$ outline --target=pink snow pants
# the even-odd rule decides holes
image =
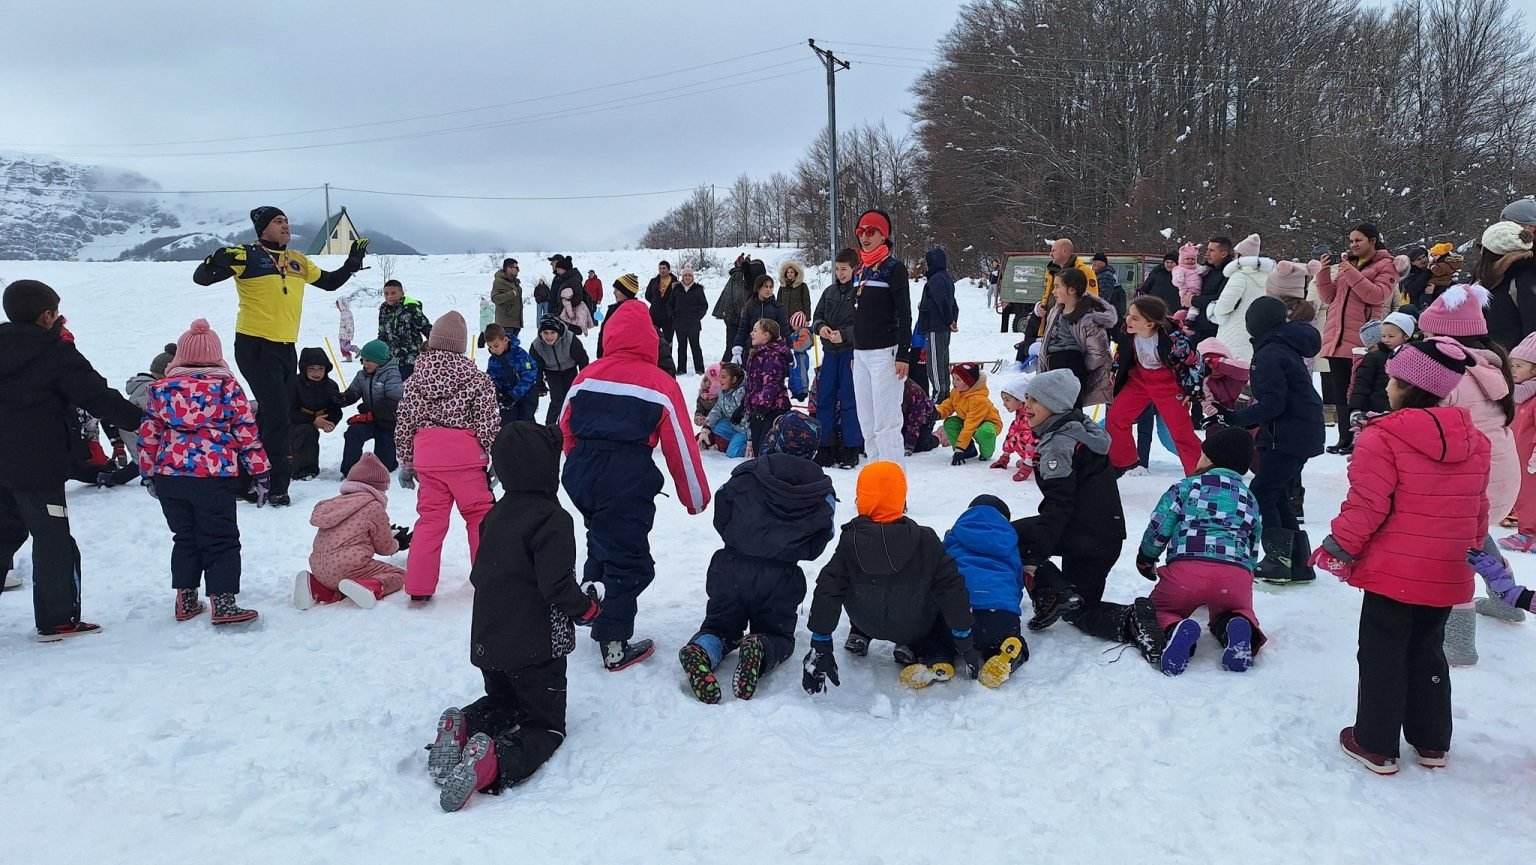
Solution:
[[[427,428],[418,433],[415,441],[418,515],[407,560],[404,590],[412,596],[429,596],[435,593],[440,574],[442,546],[447,534],[451,510],[456,506],[466,525],[471,567],[478,551],[480,523],[494,503],[485,469],[485,455],[473,433],[466,430]]]
[[[1259,623],[1252,609],[1253,575],[1248,569],[1229,563],[1195,559],[1180,559],[1158,568],[1159,578],[1149,597],[1155,609],[1159,626],[1165,629],[1188,617],[1201,605],[1207,608],[1208,622],[1217,620],[1229,613],[1243,616],[1257,629]]]
[[[1173,372],[1165,367],[1151,371],[1137,365],[1131,369],[1126,384],[1114,398],[1106,417],[1106,428],[1111,438],[1110,459],[1113,466],[1120,469],[1138,464],[1138,456],[1131,428],[1149,404],[1154,405],[1159,416],[1167,424],[1186,475],[1193,474],[1201,456],[1201,442],[1194,429],[1189,407],[1179,401],[1183,393]]]

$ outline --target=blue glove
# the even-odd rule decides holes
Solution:
[[[1477,573],[1483,577],[1490,593],[1499,597],[1506,604],[1513,607],[1518,606],[1519,598],[1525,589],[1517,584],[1512,573],[1504,562],[1497,557],[1481,549],[1469,549],[1467,559]]]

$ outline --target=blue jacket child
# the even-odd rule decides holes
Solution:
[[[487,372],[495,387],[502,426],[517,420],[533,421],[538,407],[539,396],[535,388],[539,375],[538,361],[521,347],[516,334],[509,334],[500,325],[492,324],[485,329],[484,341],[489,353]]]
[[[1019,651],[1002,663],[989,660],[983,672],[983,683],[995,687],[1028,659],[1028,649],[1021,632],[1022,599],[1024,591],[1023,568],[1018,546],[1019,537],[1011,522],[1008,506],[995,496],[985,494],[975,498],[944,537],[945,550],[955,562],[968,590],[973,614],[973,635],[976,647],[983,657],[993,659],[1003,653],[1003,643],[1010,639],[1018,639]],[[987,665],[995,666],[993,672],[1002,674],[995,682],[987,681]]]

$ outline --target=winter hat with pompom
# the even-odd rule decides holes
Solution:
[[[157,355],[151,362],[149,369],[150,373],[157,377],[164,377],[166,370],[171,362],[174,358],[177,350],[177,345],[174,343],[168,343],[164,348],[163,352]]]
[[[1529,363],[1536,364],[1536,333],[1527,336],[1512,350],[1509,353],[1510,358],[1523,360]]]
[[[1467,349],[1449,337],[1435,337],[1429,339],[1410,343],[1388,360],[1386,370],[1390,376],[1424,390],[1443,400],[1457,389],[1473,359]]]
[[[1506,255],[1512,253],[1532,250],[1532,234],[1517,223],[1510,221],[1501,221],[1490,226],[1482,233],[1481,244],[1484,249],[1497,255]]]
[[[462,315],[453,309],[438,318],[432,325],[427,345],[428,349],[447,351],[459,354],[465,354],[467,350],[467,325]]]
[[[1187,243],[1180,247],[1178,254],[1180,264],[1187,257],[1192,257],[1198,262],[1199,249],[1194,243]]]
[[[1239,258],[1259,255],[1261,248],[1261,239],[1259,235],[1255,233],[1248,236],[1234,246],[1233,251],[1235,256]]]
[[[1411,339],[1417,329],[1417,323],[1413,316],[1404,312],[1400,310],[1389,314],[1382,319],[1382,325],[1392,325],[1401,330],[1406,337]]]
[[[364,453],[357,463],[353,466],[346,476],[346,480],[364,484],[380,491],[388,491],[391,484],[391,474],[388,468],[372,453]]]
[[[1483,286],[1476,284],[1453,285],[1441,292],[1419,318],[1418,326],[1426,333],[1451,336],[1483,336],[1489,333],[1483,311],[1489,300],[1489,292]]]
[[[192,323],[189,329],[177,340],[175,357],[170,362],[169,367],[220,367],[225,366],[221,342],[217,334],[213,332],[207,320],[200,317]]]
[[[1446,242],[1442,242],[1433,245],[1428,252],[1432,258],[1438,258],[1450,254],[1454,249],[1453,244]]]
[[[1265,289],[1267,294],[1274,297],[1304,299],[1306,291],[1308,272],[1306,267],[1295,262],[1282,260],[1277,262],[1266,278]]]
[[[964,382],[967,388],[974,387],[981,376],[980,367],[974,362],[962,362],[953,365],[950,370],[951,374]]]

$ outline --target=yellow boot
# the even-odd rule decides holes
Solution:
[[[1009,678],[1013,669],[1013,662],[1022,653],[1022,641],[1016,637],[1009,637],[1001,644],[999,653],[985,661],[979,674],[979,682],[988,688],[997,688]]]
[[[900,682],[911,689],[922,689],[935,682],[946,682],[954,677],[955,671],[952,664],[940,662],[931,666],[920,663],[916,663],[906,666],[899,674]]]

